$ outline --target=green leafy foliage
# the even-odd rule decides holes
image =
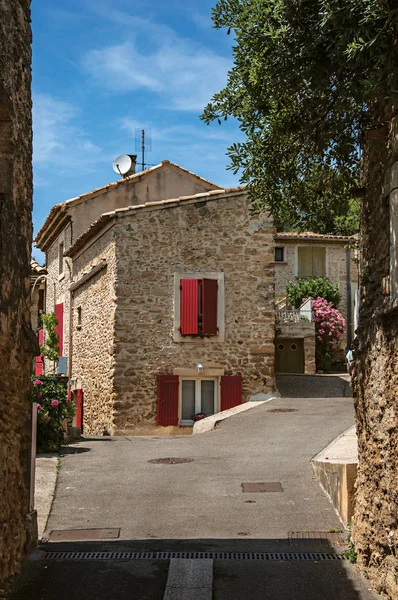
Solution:
[[[57,363],[60,355],[58,346],[59,340],[59,336],[56,332],[56,328],[58,324],[58,320],[56,318],[55,313],[51,312],[51,313],[44,314],[41,316],[41,320],[46,332],[44,345],[40,345],[41,354],[50,360],[53,361],[54,365]]]
[[[322,277],[316,278],[300,279],[295,282],[289,282],[286,286],[286,293],[289,304],[295,308],[299,308],[305,299],[310,297],[315,299],[319,297],[324,299],[331,303],[334,308],[337,308],[341,299],[341,293],[338,284],[334,284],[326,278]]]
[[[67,392],[64,385],[57,380],[57,378],[42,375],[37,377],[32,377],[32,381],[33,387],[30,394],[30,398],[32,402],[37,402],[38,417],[37,422],[37,450],[39,453],[46,452],[55,452],[59,450],[64,441],[65,431],[63,425],[64,420],[75,415],[75,406],[73,402],[68,400]]]
[[[241,181],[248,185],[254,210],[270,209],[276,225],[326,233],[354,233],[357,229],[359,208],[350,195],[351,187],[357,185],[359,169],[359,148],[364,129],[377,126],[386,119],[385,107],[397,101],[398,89],[398,8],[395,0],[315,0],[311,1],[283,0],[219,0],[213,10],[214,27],[234,34],[233,56],[234,64],[229,73],[226,87],[214,96],[200,117],[207,123],[236,118],[246,139],[241,143],[232,144],[229,149],[230,167],[235,173],[242,172]]]

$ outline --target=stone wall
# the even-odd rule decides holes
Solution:
[[[398,426],[397,396],[398,384],[398,308],[394,293],[394,286],[390,279],[390,256],[395,257],[397,234],[394,209],[398,187],[398,121],[390,123],[389,136],[382,138],[383,130],[369,132],[364,157],[363,185],[366,191],[363,203],[361,235],[361,290],[360,323],[355,349],[354,392],[359,451],[359,462],[353,536],[361,569],[367,573],[373,585],[394,600],[398,599]],[[394,260],[391,271],[392,276],[397,264]],[[393,226],[390,237],[390,220]]]
[[[298,245],[319,246],[326,247],[327,275],[331,282],[338,283],[342,295],[340,304],[338,308],[347,322],[347,303],[346,246],[346,242],[334,243],[311,241],[300,240],[299,244],[289,240],[278,239],[274,242],[276,246],[285,248],[284,254],[285,262],[275,262],[275,296],[276,300],[286,296],[286,284],[291,281],[296,281],[296,254]],[[351,294],[355,290],[358,279],[358,268],[356,263],[351,260],[350,264],[351,282]],[[351,321],[353,326],[353,296],[351,299]],[[343,338],[341,344],[342,348],[346,343],[346,338]]]
[[[60,238],[64,243],[65,252],[70,246],[72,242],[72,228],[70,223],[55,240],[46,253],[46,267],[47,271],[46,290],[46,313],[55,312],[55,304],[64,303],[63,344],[62,356],[68,356],[69,352],[69,313],[70,309],[69,304],[70,300],[69,295],[69,288],[72,278],[71,274],[72,264],[72,259],[64,258],[64,269],[62,274],[59,273],[59,256],[58,252]],[[45,359],[45,367],[47,375],[53,371],[53,363]]]
[[[272,221],[264,216],[251,218],[249,214],[249,200],[243,192],[235,192],[214,200],[190,203],[160,210],[142,210],[118,219],[114,227],[117,250],[117,295],[114,385],[117,396],[114,422],[117,430],[127,431],[137,425],[155,424],[156,410],[156,383],[158,373],[172,373],[175,368],[196,369],[197,363],[202,363],[205,369],[222,369],[226,375],[242,375],[244,401],[256,393],[274,390],[274,274],[273,259],[274,250]],[[174,302],[174,274],[181,273],[225,273],[225,342],[197,338],[182,342],[175,341]]]
[[[31,83],[31,38],[29,0],[3,0],[0,4],[0,395],[1,399],[0,416],[0,597],[10,578],[18,569],[22,558],[28,547],[34,540],[29,502],[31,426],[30,419],[31,407],[27,398],[34,355],[38,349],[37,341],[30,327],[30,255],[32,236],[31,210],[32,206],[32,144],[30,87]]]
[[[115,289],[116,263],[115,245],[112,231],[108,230],[100,239],[73,260],[73,278],[75,283],[72,287],[72,344],[73,352],[69,355],[72,377],[76,377],[76,386],[82,388],[84,393],[84,434],[108,434],[114,432],[113,415],[115,396],[113,385],[114,359],[114,318],[116,303]],[[79,325],[79,311],[81,322]]]
[[[333,283],[338,283],[341,291],[342,297],[339,309],[345,318],[347,314],[346,261],[346,242],[329,244],[326,242],[310,243],[300,242],[300,245],[318,245],[326,248],[327,271],[328,277]],[[276,240],[275,245],[279,247],[283,246],[285,249],[285,258],[286,262],[275,262],[275,295],[276,299],[286,296],[286,284],[290,281],[296,281],[295,260],[296,251],[298,244],[287,240]],[[351,261],[350,266],[352,283],[357,283],[358,279],[358,269],[356,264]]]

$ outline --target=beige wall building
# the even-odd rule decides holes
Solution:
[[[291,308],[286,301],[286,284],[302,278],[326,277],[332,282],[338,284],[341,292],[341,301],[338,308],[345,318],[347,325],[347,334],[342,340],[340,346],[342,352],[347,343],[351,344],[354,337],[358,279],[358,269],[353,251],[346,247],[356,243],[355,237],[327,235],[312,233],[278,232],[275,236],[275,297],[277,312],[276,347],[276,371],[281,372],[301,372],[311,374],[315,373],[315,330],[314,323],[295,321],[285,310]]]
[[[358,286],[358,269],[353,250],[346,247],[357,243],[356,237],[329,235],[310,233],[278,232],[275,236],[275,295],[277,303],[282,303],[286,295],[286,284],[301,278],[320,277],[327,277],[331,282],[339,285],[341,296],[341,301],[338,308],[346,320],[347,326],[351,323],[351,337],[353,337],[354,315],[354,303]]]

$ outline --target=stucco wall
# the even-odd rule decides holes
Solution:
[[[398,380],[398,323],[396,303],[389,297],[393,290],[390,284],[390,250],[396,251],[396,231],[394,248],[390,248],[390,242],[395,239],[390,234],[390,207],[398,190],[398,120],[391,124],[389,135],[383,140],[369,140],[365,148],[363,182],[366,194],[362,204],[361,253],[361,290],[360,323],[355,351],[354,390],[359,456],[356,499],[356,509],[353,526],[353,536],[361,569],[366,572],[373,586],[394,600],[398,598],[397,574],[398,570],[398,426],[397,400]],[[395,177],[391,176],[394,170],[390,170],[384,186],[383,182],[386,168],[395,163]]]
[[[135,178],[131,184],[125,184],[100,194],[94,198],[90,198],[78,204],[71,205],[69,209],[74,228],[73,235],[75,239],[85,231],[101,214],[125,207],[150,202],[196,194],[213,189],[217,189],[218,186],[208,183],[192,176],[188,172],[178,171],[165,161],[162,168],[144,176]]]
[[[76,385],[84,390],[84,434],[105,434],[113,432],[113,413],[115,397],[113,386],[114,358],[114,321],[116,302],[115,289],[116,261],[115,246],[112,231],[108,231],[93,245],[74,260],[74,281],[77,282],[94,267],[105,261],[107,265],[72,291],[72,330],[73,350],[71,358],[72,377],[76,378]],[[81,307],[81,326],[78,325],[78,311]]]
[[[172,373],[175,368],[195,368],[199,362],[206,368],[220,368],[228,375],[242,374],[244,401],[252,394],[274,390],[274,283],[272,222],[264,216],[251,218],[248,211],[249,201],[245,195],[239,194],[214,201],[202,202],[150,212],[141,212],[119,219],[114,229],[118,256],[115,361],[114,383],[117,399],[114,422],[117,429],[125,431],[139,424],[154,424],[156,411],[156,375],[162,373]],[[175,272],[225,272],[225,342],[205,341],[174,342],[174,276]]]
[[[0,262],[0,389],[1,407],[0,430],[0,597],[10,578],[18,569],[22,558],[32,540],[32,522],[29,515],[29,478],[31,431],[31,407],[27,398],[34,355],[38,349],[37,341],[30,327],[30,254],[32,235],[31,211],[32,207],[32,144],[30,87],[31,83],[31,38],[29,1],[3,0],[0,4]]]

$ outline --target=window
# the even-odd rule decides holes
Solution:
[[[77,326],[80,330],[81,329],[82,321],[82,308],[80,305],[77,309]]]
[[[195,335],[204,336],[217,335],[218,331],[218,325],[217,321],[218,311],[218,279],[200,278],[180,279],[180,320],[179,331],[181,335]]]
[[[278,262],[283,262],[285,261],[284,254],[284,247],[275,247],[275,261]]]
[[[216,387],[216,379],[207,379],[194,378],[192,379],[181,379],[181,424],[192,425],[194,415],[198,413],[204,413],[208,416],[213,415],[218,409],[217,404]]]
[[[203,412],[208,415],[240,405],[242,401],[242,379],[241,375],[223,376],[218,379],[214,377],[200,377],[194,376],[181,378],[177,375],[157,374],[157,424],[163,426],[192,425],[193,421],[192,416],[199,412]]]
[[[64,270],[64,255],[63,257],[64,251],[64,241],[60,242],[58,247],[59,253],[58,252],[59,268],[59,275],[63,274]]]
[[[225,289],[224,272],[207,271],[187,272],[174,272],[173,325],[173,337],[175,342],[201,344],[224,342],[225,336]]]
[[[297,276],[301,278],[322,277],[326,276],[326,247],[310,246],[298,246],[298,265]]]

